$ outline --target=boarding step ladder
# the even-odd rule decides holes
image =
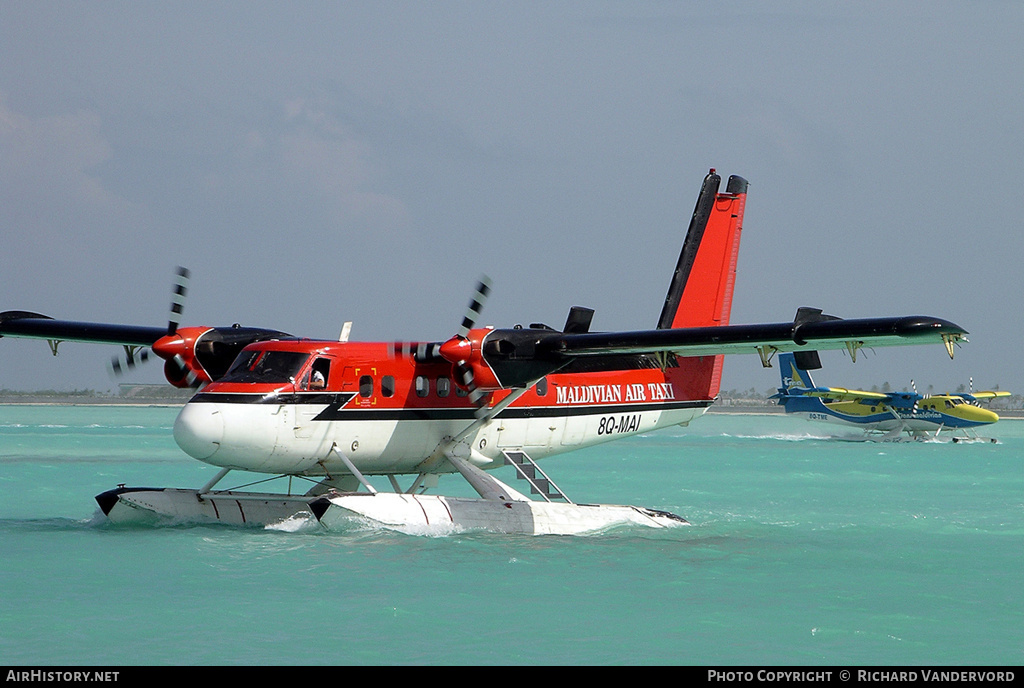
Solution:
[[[517,472],[517,477],[528,482],[531,487],[531,493],[540,495],[545,501],[562,500],[568,504],[574,503],[569,499],[525,452],[520,450],[502,450],[505,461],[505,464],[514,466]]]

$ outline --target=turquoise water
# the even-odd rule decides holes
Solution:
[[[871,444],[828,441],[815,424],[775,415],[708,415],[688,429],[674,429],[545,460],[544,468],[575,501],[627,503],[674,511],[694,525],[667,531],[640,530],[585,537],[540,537],[469,534],[429,537],[366,529],[345,533],[204,527],[124,528],[94,520],[94,495],[119,484],[200,487],[216,470],[186,458],[169,435],[177,409],[156,407],[0,406],[0,665],[398,664],[1021,665],[1024,657],[1024,421],[1002,420],[989,432],[1000,444]],[[441,480],[444,492],[464,494],[454,477]]]

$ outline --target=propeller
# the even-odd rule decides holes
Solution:
[[[969,382],[968,393],[965,397],[969,403],[980,408],[982,407],[979,399],[974,395],[973,380],[973,376],[969,376]]]
[[[388,344],[388,354],[390,358],[404,358],[411,357],[418,363],[428,363],[442,360],[439,353],[439,349],[441,345],[439,342],[413,342],[397,341]]]
[[[177,386],[194,387],[199,387],[199,380],[196,374],[186,363],[183,357],[179,354],[175,354],[170,358],[166,360],[164,370],[166,379]]]
[[[484,276],[478,284],[458,333],[440,345],[438,352],[440,357],[452,364],[453,376],[459,385],[472,396],[480,411],[483,395],[494,390],[528,388],[542,377],[566,365],[568,360],[560,357],[554,348],[564,333],[537,322],[524,329],[518,325],[511,329],[476,328],[480,312],[491,291],[491,281]],[[564,331],[578,334],[588,332],[593,314],[590,308],[572,307]]]
[[[168,325],[167,335],[171,336],[176,333],[181,320],[185,298],[187,294],[190,277],[190,270],[179,265],[176,270],[176,277],[174,287],[172,293],[172,300]]]
[[[437,347],[436,354],[453,364],[453,376],[457,384],[467,391],[471,400],[477,408],[477,415],[483,412],[483,400],[485,393],[478,388],[470,361],[473,354],[473,343],[469,337],[490,294],[492,287],[491,279],[484,274],[479,280],[456,335]]]
[[[178,266],[172,291],[172,298],[167,333],[168,337],[176,335],[180,324],[191,276],[190,270],[182,266]],[[187,387],[194,387],[197,383],[197,377],[180,354],[175,354],[165,362],[165,376],[169,379],[182,380]]]
[[[482,275],[476,286],[474,295],[468,306],[457,336],[465,339],[468,335],[469,331],[474,328],[477,320],[489,296],[492,286],[492,282],[488,276]]]
[[[149,360],[149,350],[144,348],[124,346],[123,354],[113,357],[108,364],[108,372],[115,377],[120,377],[134,370],[134,368],[145,363]]]
[[[175,272],[167,331],[168,338],[176,335],[180,324],[191,273],[186,267],[178,266]],[[108,371],[115,377],[121,377],[133,371],[136,367],[145,363],[150,359],[150,350],[145,348],[125,346],[123,353],[113,357],[108,366]],[[179,354],[167,359],[165,369],[168,379],[184,380],[188,386],[194,386],[196,377]]]
[[[168,382],[179,388],[194,387],[219,379],[228,372],[231,364],[244,347],[255,342],[290,337],[287,333],[269,329],[246,327],[236,324],[226,327],[212,327],[202,326],[180,327],[191,272],[180,265],[176,270],[167,328],[144,328],[148,337],[151,331],[158,332],[151,341],[150,348],[154,354],[165,361],[164,373]],[[113,374],[121,375],[149,359],[151,355],[139,344],[125,346],[125,355],[114,358],[109,367]]]
[[[478,282],[457,333],[452,339],[468,345],[468,333],[474,328],[485,303],[491,291],[491,279],[483,274]],[[452,360],[441,353],[442,347],[448,343],[428,342],[403,342],[399,341],[388,344],[388,352],[390,357],[397,358],[412,356],[417,362],[424,363],[438,361],[439,359]],[[452,353],[461,359],[466,358]],[[457,379],[464,376],[455,375]],[[473,373],[469,372],[470,378]]]

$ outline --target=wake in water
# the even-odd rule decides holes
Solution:
[[[309,514],[297,514],[281,521],[264,525],[263,530],[289,533],[339,535],[359,535],[379,533],[398,533],[407,535],[429,537],[446,537],[463,533],[465,529],[452,524],[422,525],[389,525],[363,518],[353,517],[346,519],[340,528],[336,525],[330,529],[323,526],[316,518]]]
[[[891,437],[883,435],[869,435],[860,433],[846,434],[787,433],[769,433],[723,433],[718,437],[748,440],[771,440],[787,442],[797,442],[812,441],[886,444],[921,443],[943,444],[958,443],[966,443],[967,440],[945,436],[912,437],[907,435],[895,437]],[[972,440],[976,441],[989,441],[987,440]]]
[[[666,533],[686,530],[689,523],[679,522],[677,526],[662,528],[650,528],[633,524],[619,524],[578,534],[560,536],[547,534],[502,533],[481,528],[472,528],[450,523],[426,524],[387,524],[360,517],[348,517],[341,526],[335,524],[328,530],[313,518],[295,516],[279,522],[266,525],[264,529],[270,531],[341,536],[376,534],[393,534],[429,538],[445,538],[469,535],[478,535],[484,537],[515,538],[522,537],[531,538],[570,537],[639,537],[662,536]]]
[[[277,531],[289,533],[301,533],[318,532],[323,530],[315,518],[308,514],[297,514],[279,522],[267,524],[264,529],[270,531]]]
[[[723,433],[721,437],[731,437],[739,439],[762,440],[773,440],[791,442],[829,440],[835,438],[825,435],[820,435],[808,433],[768,433],[748,434],[744,433],[736,434],[731,434]]]

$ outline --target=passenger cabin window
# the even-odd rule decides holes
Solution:
[[[548,382],[546,377],[540,379],[536,384],[536,394],[542,397],[547,395],[548,389]]]
[[[436,387],[437,395],[443,398],[449,396],[451,383],[447,377],[439,377],[436,382]]]
[[[415,391],[418,397],[425,397],[429,395],[430,389],[430,384],[429,379],[423,376],[417,376],[415,379]]]
[[[360,396],[367,398],[373,396],[374,383],[372,377],[368,375],[360,376],[359,385],[359,390]]]
[[[385,375],[381,381],[381,392],[384,397],[393,397],[395,390],[395,378],[390,375]]]

